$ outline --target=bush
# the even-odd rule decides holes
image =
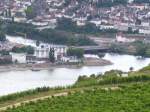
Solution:
[[[30,46],[21,47],[21,48],[15,46],[15,47],[12,48],[12,52],[19,53],[25,53],[30,54],[34,54],[34,48]]]
[[[6,41],[6,37],[4,32],[0,31],[0,41]]]
[[[73,48],[69,48],[67,51],[67,55],[70,56],[76,56],[78,58],[82,58],[84,54],[84,50],[83,49]]]

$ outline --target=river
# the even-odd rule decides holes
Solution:
[[[78,68],[56,68],[49,70],[43,70],[38,72],[30,71],[32,70],[22,71],[15,71],[1,72],[0,75],[0,96],[22,91],[32,89],[39,87],[47,86],[52,87],[61,86],[65,86],[69,85],[74,84],[80,75],[85,75],[89,76],[92,74],[103,73],[110,70],[114,69],[121,70],[126,72],[128,71],[130,67],[134,67],[134,70],[138,70],[146,66],[150,63],[150,58],[140,59],[135,56],[127,55],[122,55],[106,53],[106,54],[104,57],[104,59],[108,60],[114,63],[113,65],[101,66],[84,67]],[[17,41],[15,39],[9,38],[12,39],[13,41]],[[31,41],[31,42],[34,46],[33,41]],[[20,40],[21,42],[23,41],[21,40]]]
[[[34,72],[30,70],[24,71],[17,71],[1,72],[0,75],[0,95],[6,95],[11,93],[18,92],[30,89],[33,89],[38,87],[49,86],[49,87],[62,86],[70,85],[74,83],[80,75],[86,75],[88,76],[94,73],[96,74],[102,72],[100,73],[104,73],[104,72],[112,69],[116,69],[124,71],[128,71],[131,66],[134,67],[134,70],[137,70],[142,68],[150,63],[150,58],[142,59],[138,59],[137,57],[128,55],[107,54],[106,54],[104,58],[105,59],[112,61],[114,63],[113,65],[103,66],[102,67],[98,66],[89,67],[73,68],[57,68],[49,70],[43,70],[38,72]]]

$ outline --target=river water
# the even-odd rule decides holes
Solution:
[[[134,67],[134,70],[137,70],[142,68],[150,63],[150,58],[142,59],[138,59],[137,57],[128,55],[107,54],[106,54],[104,58],[111,61],[115,64],[106,66],[99,67],[101,66],[86,67],[76,68],[57,68],[49,70],[43,70],[38,72],[30,71],[32,70],[22,71],[17,71],[1,72],[0,75],[0,95],[4,95],[12,93],[26,90],[31,89],[38,88],[36,87],[50,86],[48,87],[63,86],[70,85],[74,83],[80,75],[86,75],[88,76],[94,73],[95,74],[100,73],[104,73],[104,72],[112,69],[116,69],[124,71],[128,71],[131,66]]]
[[[134,70],[138,70],[146,66],[150,63],[150,58],[140,59],[135,56],[128,55],[124,55],[112,54],[107,53],[104,57],[104,59],[108,60],[114,63],[113,65],[101,66],[84,67],[78,68],[56,68],[49,70],[43,70],[38,72],[30,71],[32,70],[22,71],[15,71],[1,72],[0,75],[0,96],[3,95],[12,94],[10,93],[18,92],[39,87],[47,86],[52,87],[61,86],[65,86],[69,85],[74,84],[80,75],[85,75],[89,76],[92,74],[104,73],[105,72],[114,69],[121,70],[126,72],[128,71],[130,67],[134,67]],[[14,39],[9,37],[10,40],[13,41],[17,41]],[[21,42],[25,42],[22,39],[18,38]],[[33,44],[34,45],[33,41],[29,41]]]

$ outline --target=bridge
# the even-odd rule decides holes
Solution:
[[[110,46],[106,45],[108,46],[104,45],[99,46],[101,45],[97,46],[78,46],[73,48],[80,48],[84,50],[86,52],[97,52],[95,51],[100,52],[107,52],[109,50]]]

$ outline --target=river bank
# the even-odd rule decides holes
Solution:
[[[101,66],[112,65],[113,63],[107,60],[103,59],[87,58],[83,60],[83,63],[69,63],[59,64],[53,63],[55,64],[49,63],[33,64],[25,64],[27,63],[21,64],[16,64],[4,65],[0,66],[0,72],[16,71],[24,71],[29,70],[36,71],[45,70],[49,70],[57,68],[77,68],[85,66]]]

